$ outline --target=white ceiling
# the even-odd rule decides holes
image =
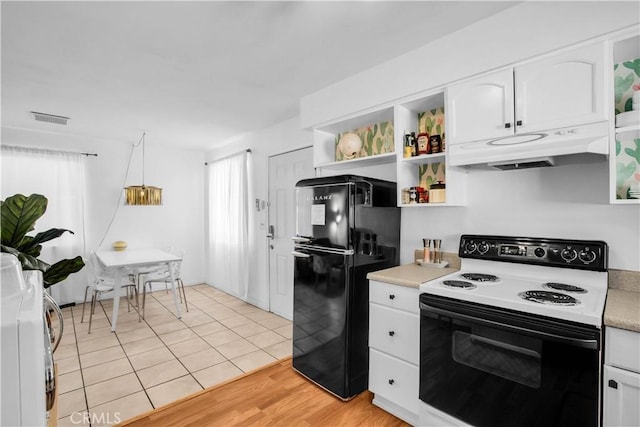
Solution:
[[[513,2],[447,1],[397,2],[235,2],[127,1],[103,2],[1,2],[2,126],[134,143],[145,130],[147,144],[206,150],[244,133],[258,130],[297,115],[301,97],[512,6]],[[30,110],[71,117],[68,126],[34,122]]]

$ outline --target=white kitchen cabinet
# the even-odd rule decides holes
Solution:
[[[605,328],[605,363],[603,377],[603,427],[611,427],[640,426],[640,333],[609,327]]]
[[[419,293],[418,289],[370,281],[370,308],[369,345],[370,349],[369,390],[375,394],[372,403],[413,425],[418,425],[419,397],[419,329],[420,325],[419,310]]]
[[[609,74],[605,72],[606,56],[605,42],[566,51],[518,66],[483,75],[448,87],[447,92],[447,119],[449,123],[449,143],[454,144],[509,136],[521,133],[526,133],[607,120],[609,114],[606,99],[606,78]]]

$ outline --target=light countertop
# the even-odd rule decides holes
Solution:
[[[640,272],[633,271],[613,270],[609,270],[609,287],[604,315],[604,325],[617,328],[638,332],[640,332]]]
[[[604,325],[636,332],[640,332],[640,272],[610,269],[609,274],[609,287],[604,315]],[[441,268],[426,267],[413,263],[368,273],[367,279],[396,285],[417,288],[423,283],[455,272],[459,270],[459,261],[454,258],[449,260],[453,267]],[[416,251],[416,258],[421,257],[421,252]],[[449,258],[449,254],[445,254],[445,259]]]
[[[458,268],[438,268],[423,266],[413,263],[368,273],[367,279],[403,286],[417,288],[423,283],[454,272],[458,271]]]

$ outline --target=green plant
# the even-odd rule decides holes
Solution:
[[[0,202],[1,220],[0,224],[1,246],[1,251],[13,254],[20,260],[23,270],[39,270],[43,272],[43,280],[45,288],[64,280],[71,274],[79,271],[85,266],[82,257],[78,256],[72,259],[63,259],[51,265],[37,258],[40,254],[43,243],[59,237],[66,232],[73,234],[71,230],[56,228],[38,233],[34,236],[27,236],[28,232],[32,231],[37,220],[45,213],[48,202],[47,198],[38,194],[33,194],[27,197],[21,194],[17,194]]]

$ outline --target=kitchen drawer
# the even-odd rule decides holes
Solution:
[[[407,361],[416,365],[419,363],[420,319],[418,315],[386,307],[373,303],[369,305],[370,309],[369,347],[371,347]]]
[[[369,297],[369,301],[379,304],[419,314],[419,290],[416,288],[394,285],[375,281],[370,281]]]
[[[605,364],[640,373],[640,333],[606,326],[605,331]]]
[[[371,348],[370,356],[369,390],[377,395],[380,395],[413,413],[417,414],[418,410],[419,390],[419,371],[418,367],[375,350]]]

